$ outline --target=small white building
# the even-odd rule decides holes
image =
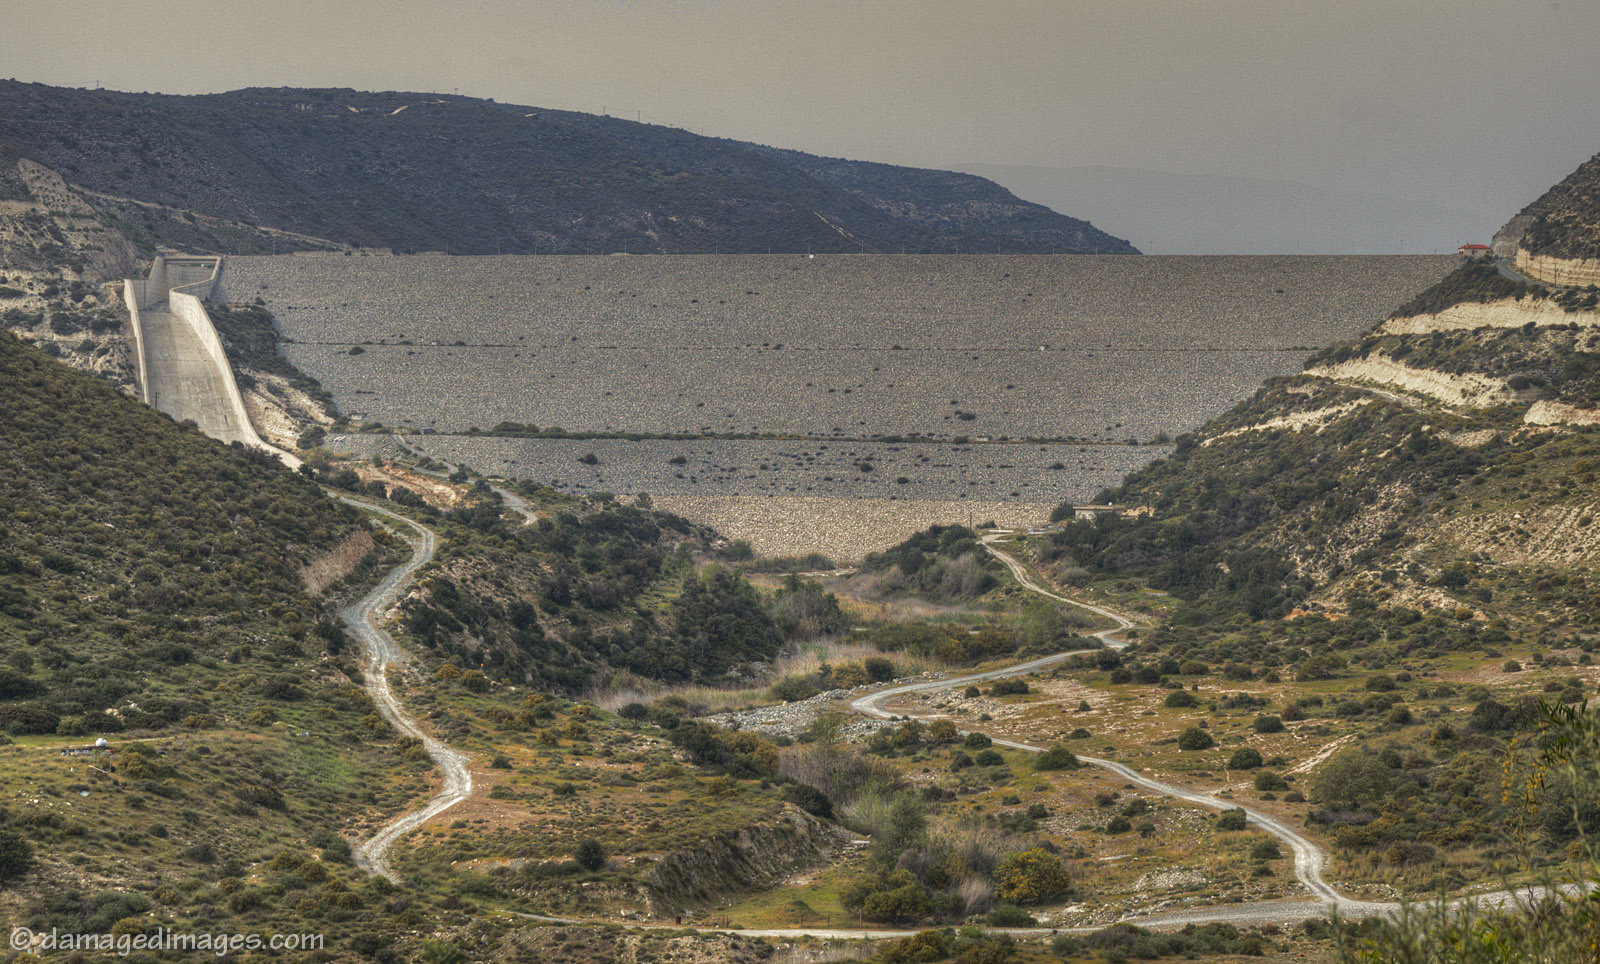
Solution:
[[[1474,258],[1488,258],[1492,256],[1492,250],[1489,245],[1477,244],[1464,244],[1458,247],[1458,254],[1465,257]]]

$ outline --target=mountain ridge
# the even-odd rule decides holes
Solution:
[[[463,253],[923,252],[998,249],[1024,252],[1139,253],[1128,243],[969,175],[823,158],[611,118],[446,95],[330,89],[260,88],[187,96],[78,90],[0,80],[0,140],[9,155],[46,165],[79,190],[95,212],[147,254],[158,248],[204,245],[193,229],[205,218],[299,234],[269,239],[237,231],[214,241],[247,252],[341,246]],[[150,216],[150,206],[174,209],[189,227]],[[24,199],[14,184],[0,189],[4,199]]]

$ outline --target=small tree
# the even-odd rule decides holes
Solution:
[[[574,852],[574,858],[579,865],[592,872],[597,871],[605,865],[607,857],[604,847],[599,841],[593,838],[585,838],[577,847]]]
[[[1182,690],[1174,690],[1164,699],[1163,706],[1171,708],[1190,708],[1198,705],[1198,698],[1188,691]]]
[[[1376,756],[1360,749],[1348,749],[1332,756],[1318,769],[1311,787],[1311,800],[1337,810],[1356,810],[1374,806],[1388,794],[1391,781],[1390,769]]]
[[[1215,741],[1210,734],[1198,727],[1190,727],[1181,733],[1177,741],[1180,750],[1195,751],[1210,749],[1216,746]]]

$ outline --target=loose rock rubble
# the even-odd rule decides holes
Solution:
[[[804,700],[741,711],[728,712],[707,717],[707,721],[728,729],[751,731],[766,737],[787,737],[793,739],[805,733],[822,713],[832,710],[843,710],[848,701],[887,686],[907,684],[948,678],[948,674],[935,672],[895,680],[890,683],[826,691]],[[857,717],[845,723],[841,734],[848,740],[857,741],[866,739],[882,729],[897,726],[896,722]]]

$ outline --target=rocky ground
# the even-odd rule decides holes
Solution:
[[[1186,431],[1251,391],[1266,376],[1295,372],[1311,350],[1374,325],[1410,294],[1443,274],[1452,259],[1420,257],[1212,258],[785,256],[605,258],[294,257],[229,259],[218,297],[237,302],[262,299],[284,327],[290,359],[334,393],[343,409],[381,422],[456,431],[506,420],[579,430],[863,436],[920,433],[941,437],[1063,437],[1118,442]]]
[[[712,526],[729,538],[749,541],[756,552],[763,555],[803,555],[817,551],[841,564],[853,564],[869,553],[891,547],[932,525],[979,524],[992,521],[1004,528],[1026,528],[1046,526],[1054,503],[935,500],[898,500],[863,498],[723,497],[667,496],[653,499],[656,507]]]

